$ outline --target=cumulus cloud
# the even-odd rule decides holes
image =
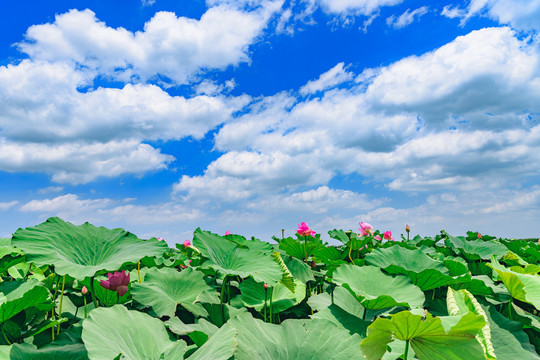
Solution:
[[[18,44],[19,49],[30,57],[33,61],[70,62],[122,81],[143,82],[157,77],[175,84],[186,83],[204,69],[221,69],[249,61],[248,48],[261,34],[270,18],[282,5],[278,2],[269,2],[250,12],[245,12],[226,5],[212,7],[205,12],[199,20],[177,16],[170,12],[158,12],[145,25],[143,31],[132,32],[122,28],[113,28],[98,20],[95,13],[90,10],[73,10],[56,16],[53,23],[32,26],[27,30],[24,41]]]
[[[324,11],[331,13],[337,14],[350,13],[358,15],[370,15],[377,11],[380,8],[386,6],[393,6],[401,3],[404,0],[319,0]]]
[[[10,172],[44,172],[52,175],[52,180],[61,183],[79,184],[89,182],[99,177],[117,177],[124,174],[143,174],[150,171],[165,169],[174,157],[162,153],[148,144],[142,144],[137,141],[127,140],[117,142],[99,143],[80,143],[54,144],[18,143],[0,139],[0,170]]]
[[[215,138],[215,148],[224,154],[210,164],[203,175],[182,177],[174,187],[175,192],[191,198],[224,198],[234,201],[257,201],[261,195],[278,194],[290,195],[303,189],[325,187],[336,175],[357,174],[371,181],[384,184],[389,190],[409,192],[443,191],[448,188],[463,191],[500,188],[516,181],[515,174],[520,173],[525,179],[540,175],[538,160],[530,154],[538,153],[539,128],[534,119],[540,110],[537,100],[540,95],[539,54],[537,45],[526,40],[520,40],[509,27],[477,30],[425,55],[409,57],[372,71],[368,69],[359,76],[357,85],[343,89],[331,88],[335,77],[345,68],[341,63],[303,88],[304,93],[321,89],[315,97],[304,99],[285,93],[253,101],[243,115],[221,127]]]
[[[461,25],[464,25],[471,17],[479,15],[485,15],[497,21],[502,24],[507,24],[519,30],[534,30],[538,31],[540,28],[540,2],[527,0],[471,0],[466,7],[448,5],[443,8],[442,15],[452,18],[461,18]]]
[[[13,200],[15,201],[5,202],[0,202],[0,210],[3,211],[9,210],[9,209],[13,207],[19,203],[19,201]]]
[[[429,11],[427,6],[423,6],[412,11],[408,8],[404,13],[397,17],[395,15],[389,16],[386,20],[387,25],[396,29],[400,29],[405,27],[411,24]]]
[[[317,80],[312,80],[300,88],[300,94],[304,95],[311,94],[328,89],[353,79],[353,74],[346,69],[345,64],[341,62],[326,72],[320,75]]]

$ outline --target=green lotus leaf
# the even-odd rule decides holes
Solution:
[[[489,306],[481,305],[486,315],[490,325],[491,333],[491,340],[497,360],[513,360],[517,359],[524,360],[538,360],[540,357],[536,352],[535,348],[530,343],[527,334],[523,331],[521,323],[507,319],[496,310],[494,306]]]
[[[503,256],[508,253],[508,248],[502,244],[493,241],[489,242],[478,240],[469,241],[461,236],[456,237],[448,235],[445,240],[445,244],[458,250],[469,261],[478,259],[489,260],[494,255],[498,258]]]
[[[259,283],[249,277],[240,284],[240,290],[242,294],[242,300],[245,306],[253,308],[260,312],[262,311],[265,303],[265,295],[266,297],[268,310],[272,300],[272,310],[274,314],[279,313],[292,307],[300,303],[306,297],[306,285],[298,280],[295,280],[295,292],[293,293],[290,289],[279,283],[265,291],[263,283]]]
[[[201,255],[208,259],[200,266],[203,268],[211,268],[220,273],[230,275],[237,275],[244,279],[251,276],[258,282],[266,282],[269,286],[273,286],[282,279],[282,271],[281,266],[274,261],[271,254],[240,248],[234,243],[227,240],[220,236],[198,228],[194,233],[193,245],[200,251]]]
[[[466,289],[474,295],[480,295],[486,297],[490,297],[499,299],[502,301],[508,301],[511,296],[506,287],[502,284],[497,284],[489,277],[485,275],[480,275],[476,276],[472,276],[470,282],[461,283],[452,285],[455,290]]]
[[[284,239],[280,241],[279,245],[279,249],[283,250],[289,255],[301,260],[305,260],[307,253],[307,258],[309,259],[319,247],[323,246],[320,241],[315,238],[311,237],[307,237],[307,241],[305,244],[303,240],[294,239],[290,237]]]
[[[540,309],[540,275],[534,274],[536,275],[517,273],[501,265],[494,256],[491,263],[492,268],[496,271],[498,275],[510,293],[512,297],[519,300],[533,305],[537,310]]]
[[[425,316],[413,314],[409,311],[403,311],[393,315],[390,319],[378,318],[367,328],[367,336],[360,345],[362,352],[367,360],[380,360],[387,351],[387,345],[396,340],[408,341],[419,360],[457,359],[484,360],[484,351],[475,337],[485,324],[484,318],[471,312],[463,316],[447,317],[444,325],[441,317],[434,317],[427,312]]]
[[[0,324],[5,322],[24,310],[41,304],[50,303],[49,296],[49,291],[38,281],[34,279],[31,279],[26,281],[19,280],[4,282],[0,283]]]
[[[259,251],[267,253],[271,253],[273,250],[272,244],[253,238],[251,240],[247,240],[244,236],[233,234],[224,236],[225,239],[234,243],[238,245],[238,247],[244,248],[252,250]]]
[[[360,317],[351,314],[340,307],[334,304],[327,307],[319,311],[310,317],[313,319],[322,319],[327,320],[338,326],[348,330],[352,334],[357,334],[364,338],[366,337],[366,330],[370,322],[362,320]]]
[[[281,284],[287,288],[292,292],[294,293],[296,288],[296,284],[295,282],[292,274],[283,260],[280,253],[276,251],[272,252],[272,256],[274,259],[280,266],[282,270],[282,278],[280,282],[280,284]]]
[[[288,256],[284,256],[282,259],[294,278],[299,280],[304,283],[315,280],[312,269],[306,264],[300,260],[296,258]]]
[[[204,293],[212,293],[217,298],[217,294],[212,287],[207,284],[204,279],[204,274],[191,268],[186,268],[179,272],[175,269],[169,268],[153,269],[148,270],[143,283],[133,282],[131,291],[133,299],[142,304],[151,307],[158,316],[168,316],[172,318],[175,313],[177,305],[180,304],[189,311],[198,313],[204,310],[201,305],[197,303],[199,296]]]
[[[404,248],[400,246],[393,246],[388,248],[376,249],[365,257],[367,263],[379,267],[387,272],[391,274],[399,274],[408,276],[414,284],[421,288],[422,292],[457,282],[458,280],[450,275],[448,270],[442,262],[433,259],[418,249],[412,250]]]
[[[491,332],[489,320],[484,310],[473,295],[466,290],[458,290],[456,291],[449,287],[447,294],[447,306],[449,315],[454,316],[463,315],[469,312],[472,312],[477,315],[484,316],[485,324],[481,331],[475,336],[484,350],[486,360],[487,359],[497,359],[491,340]]]
[[[423,292],[406,277],[401,275],[394,277],[384,274],[379,268],[371,266],[365,266],[361,267],[349,264],[345,264],[336,269],[333,275],[333,282],[344,287],[352,293],[365,308],[374,310],[397,306],[407,306],[411,308],[422,307],[425,300]]]
[[[311,296],[307,301],[311,308],[316,311],[322,311],[332,305],[336,305],[345,311],[356,317],[360,318],[364,317],[365,308],[360,304],[355,296],[344,287],[338,286],[333,290],[333,294],[324,293]]]
[[[11,246],[11,239],[0,239],[3,240],[0,246],[0,273],[5,271],[11,267],[26,260],[26,258],[23,253],[21,249]]]
[[[159,320],[139,311],[129,310],[120,304],[109,308],[98,308],[91,311],[88,317],[83,322],[82,339],[88,352],[89,359],[94,360],[114,359],[121,353],[123,359],[136,360],[159,359],[174,343],[169,337],[164,324]]]
[[[162,254],[169,248],[165,243],[155,240],[141,240],[134,235],[122,229],[108,229],[104,227],[96,227],[88,223],[78,226],[54,217],[41,224],[31,228],[18,229],[13,236],[12,244],[25,252],[28,261],[34,263],[38,266],[53,265],[58,275],[69,275],[79,280],[96,275],[99,271],[114,271],[120,269],[125,263],[136,263],[145,256],[157,256]]]
[[[87,351],[83,344],[49,345],[43,347],[38,349],[35,345],[24,343],[22,344],[14,344],[9,355],[9,356],[4,359],[17,360],[61,360],[65,359],[76,360],[88,360]]]
[[[235,328],[225,325],[219,330],[206,342],[190,356],[186,359],[191,360],[229,360],[233,355],[238,343],[237,335],[237,331]]]
[[[355,334],[351,336],[347,330],[335,325],[331,321],[317,319],[305,320],[287,319],[280,325],[270,324],[254,318],[248,313],[243,313],[235,318],[230,320],[226,326],[230,326],[238,330],[238,345],[234,355],[234,360],[264,360],[287,359],[331,360],[344,359],[352,359],[359,358],[359,346],[361,339],[359,335]]]
[[[540,332],[540,317],[534,315],[522,309],[518,306],[514,304],[512,304],[512,306],[517,315],[517,319],[519,319],[521,323],[525,325],[527,327],[533,328],[537,331]]]

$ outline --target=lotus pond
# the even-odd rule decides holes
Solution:
[[[101,360],[124,359],[167,360],[180,359],[241,360],[310,359],[502,359],[539,359],[540,339],[540,247],[537,241],[495,238],[468,231],[467,236],[452,236],[443,231],[436,236],[393,239],[389,232],[383,233],[363,222],[357,231],[332,230],[327,233],[341,245],[328,245],[303,222],[293,238],[273,238],[272,243],[234,234],[220,235],[197,229],[190,240],[171,249],[165,242],[155,238],[144,240],[122,229],[108,229],[86,223],[77,227],[56,217],[36,226],[17,230],[11,238],[0,239],[0,359],[92,359]]]

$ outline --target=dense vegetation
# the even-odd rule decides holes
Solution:
[[[149,359],[224,359],[414,359],[539,359],[540,339],[540,246],[536,241],[500,239],[469,232],[467,236],[452,236],[444,232],[434,237],[403,238],[394,242],[391,234],[374,231],[369,224],[361,223],[360,233],[340,230],[328,231],[342,246],[329,246],[303,222],[294,237],[274,239],[277,245],[232,234],[222,236],[197,229],[191,239],[173,249],[159,239],[143,240],[125,230],[96,227],[87,223],[77,226],[52,217],[46,222],[31,228],[19,229],[10,238],[0,240],[0,359]]]

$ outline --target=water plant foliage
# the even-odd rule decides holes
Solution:
[[[77,226],[56,217],[36,226],[17,230],[12,237],[0,240],[0,359],[148,360],[203,359],[223,360],[328,359],[406,360],[475,359],[523,360],[540,359],[540,244],[532,239],[500,239],[471,232],[464,236],[452,236],[443,231],[434,237],[409,237],[395,240],[389,232],[381,232],[363,221],[358,232],[333,229],[327,233],[340,245],[330,245],[305,223],[300,224],[295,236],[264,241],[235,234],[220,235],[199,229],[194,230],[193,238],[172,248],[158,238],[142,239],[123,229],[109,229],[85,223]]]

